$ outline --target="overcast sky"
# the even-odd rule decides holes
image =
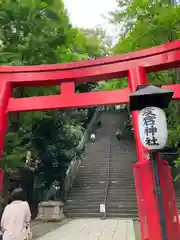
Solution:
[[[79,27],[86,28],[92,28],[98,25],[107,25],[107,21],[103,19],[102,15],[103,15],[107,16],[108,12],[114,10],[116,7],[116,0],[64,0],[65,5],[68,10],[72,24]]]

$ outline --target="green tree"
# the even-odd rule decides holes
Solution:
[[[23,0],[3,0],[0,4],[0,53],[1,57],[0,62],[1,65],[29,65],[57,63],[63,63],[93,58],[95,54],[100,53],[99,47],[101,47],[98,41],[92,47],[92,43],[87,38],[85,32],[72,26],[62,0]],[[64,171],[70,161],[76,154],[76,149],[82,133],[82,120],[81,115],[86,116],[86,111],[83,112],[78,119],[69,117],[69,115],[72,111],[51,111],[46,112],[18,113],[9,116],[9,127],[5,145],[2,166],[5,170],[8,176],[15,170],[24,165],[26,156],[26,151],[31,149],[34,158],[39,157],[43,163],[43,168],[42,173],[44,181],[48,182],[46,171],[53,170],[49,174],[51,181],[54,176],[55,172]],[[49,95],[59,93],[59,87],[42,87],[40,88],[18,88],[14,90],[14,97],[25,97],[44,95]],[[80,91],[89,91],[95,86],[90,84],[75,90]]]
[[[143,0],[117,0],[118,4],[118,8],[110,14],[110,21],[118,26],[120,26],[122,30],[117,43],[113,49],[113,54],[118,55],[124,53],[136,51],[140,49],[148,48],[168,42],[174,39],[179,38],[180,32],[180,7],[172,5],[169,0],[157,0],[153,1]],[[169,131],[169,145],[173,147],[180,147],[180,140],[179,135],[180,121],[179,117],[180,111],[179,103],[174,102],[171,103],[167,112],[168,117]],[[157,84],[161,84],[176,83],[180,81],[174,71],[170,70],[167,71],[149,74],[149,78],[152,83]],[[112,84],[112,88],[124,88],[125,82],[119,80],[115,80]],[[111,84],[105,84],[105,88],[111,88]]]

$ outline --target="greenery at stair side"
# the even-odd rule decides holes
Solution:
[[[64,63],[94,58],[99,56],[106,55],[105,49],[98,36],[87,31],[73,27],[69,20],[68,14],[65,8],[62,0],[23,0],[5,0],[0,2],[0,65],[30,65],[45,64]],[[35,112],[29,113],[13,114],[9,116],[9,126],[4,149],[3,158],[1,165],[5,171],[5,185],[4,189],[6,190],[6,183],[9,184],[8,180],[10,175],[25,164],[26,152],[31,150],[34,160],[39,158],[42,163],[38,177],[39,186],[50,185],[52,179],[62,171],[64,172],[68,164],[76,154],[76,148],[83,132],[83,127],[86,126],[88,117],[92,114],[91,108],[89,111],[85,110]],[[26,97],[56,94],[60,92],[60,86],[55,87],[16,88],[13,93],[15,97]],[[76,86],[76,92],[82,92],[90,91],[97,85],[92,83],[81,85]]]
[[[113,12],[111,12],[109,17],[111,22],[121,29],[119,39],[115,45],[112,50],[113,54],[117,55],[124,53],[136,51],[141,49],[148,48],[165,43],[171,41],[180,37],[180,6],[173,6],[170,2],[172,1],[166,0],[151,1],[145,0],[117,0],[118,5],[117,9]],[[171,103],[167,112],[168,119],[169,137],[169,146],[176,148],[180,148],[180,106],[178,102]],[[149,74],[150,83],[157,84],[180,83],[179,71],[170,70],[161,72]],[[116,89],[123,88],[127,86],[127,79],[115,79],[115,80],[108,82],[104,85],[104,89]],[[180,158],[178,158],[176,162],[178,167],[180,164]]]

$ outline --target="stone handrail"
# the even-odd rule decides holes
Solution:
[[[65,192],[65,198],[66,198],[68,193],[70,190],[72,186],[76,175],[79,169],[82,159],[78,157],[77,158],[72,160],[66,172],[66,175],[64,184],[65,184],[64,188]],[[93,128],[93,126],[97,118],[98,114],[100,110],[97,108],[95,111],[93,116],[87,127],[86,131],[85,131],[83,136],[77,148],[77,149],[79,152],[83,150],[88,139],[90,133]]]

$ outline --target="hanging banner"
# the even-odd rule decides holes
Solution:
[[[166,117],[165,112],[161,109],[157,107],[147,107],[140,111],[138,118],[139,130],[140,139],[144,147],[149,150],[158,150],[163,148],[166,146],[168,138],[168,134]]]

